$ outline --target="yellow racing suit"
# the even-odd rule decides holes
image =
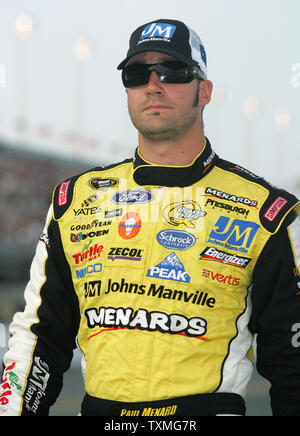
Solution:
[[[23,313],[16,314],[10,328],[12,336],[4,361],[4,371],[0,394],[0,413],[10,415],[47,415],[61,390],[63,373],[70,367],[73,350],[77,345],[82,352],[86,394],[82,407],[82,415],[119,415],[124,416],[245,414],[244,396],[253,368],[252,336],[257,334],[258,369],[271,383],[271,398],[274,415],[300,414],[300,280],[299,273],[300,249],[299,202],[292,194],[272,186],[262,178],[240,166],[218,158],[206,138],[206,146],[189,166],[176,167],[155,165],[143,160],[137,148],[134,158],[104,168],[98,167],[63,182],[55,189],[45,228],[39,242],[31,270],[31,279],[25,291],[26,307]]]

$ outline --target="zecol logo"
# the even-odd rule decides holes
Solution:
[[[180,250],[185,250],[191,247],[195,244],[196,240],[195,236],[185,231],[173,230],[167,229],[169,230],[163,230],[158,233],[156,237],[157,241],[164,247],[169,249]]]
[[[123,217],[119,224],[118,229],[119,235],[124,239],[130,239],[136,236],[139,232],[141,228],[142,224],[140,216],[137,213],[133,212],[127,212]]]
[[[147,38],[163,38],[172,39],[173,36],[176,29],[176,26],[169,23],[163,23],[157,22],[159,23],[152,23],[146,26],[143,31],[140,37],[140,40],[143,40]]]

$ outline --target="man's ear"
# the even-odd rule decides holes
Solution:
[[[199,91],[199,103],[201,106],[205,106],[206,105],[211,101],[211,97],[213,88],[213,83],[209,80],[204,80],[200,82]]]

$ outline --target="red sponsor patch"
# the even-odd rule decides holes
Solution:
[[[281,197],[277,197],[277,198],[271,205],[264,215],[264,216],[268,221],[272,222],[276,217],[288,201],[285,199]]]
[[[67,182],[62,183],[59,190],[58,199],[58,204],[59,206],[63,206],[63,205],[67,204],[67,198],[68,190],[70,182],[70,180]]]

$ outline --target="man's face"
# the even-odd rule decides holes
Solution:
[[[165,141],[177,139],[184,136],[186,132],[198,122],[200,127],[202,121],[201,110],[203,106],[201,98],[199,100],[200,88],[197,80],[184,84],[169,84],[160,82],[156,73],[152,71],[148,84],[132,88],[127,88],[129,114],[134,125],[142,135],[150,141]],[[135,56],[130,60],[130,64],[138,63],[153,64],[173,60],[173,58],[165,54],[154,52],[145,52]]]

